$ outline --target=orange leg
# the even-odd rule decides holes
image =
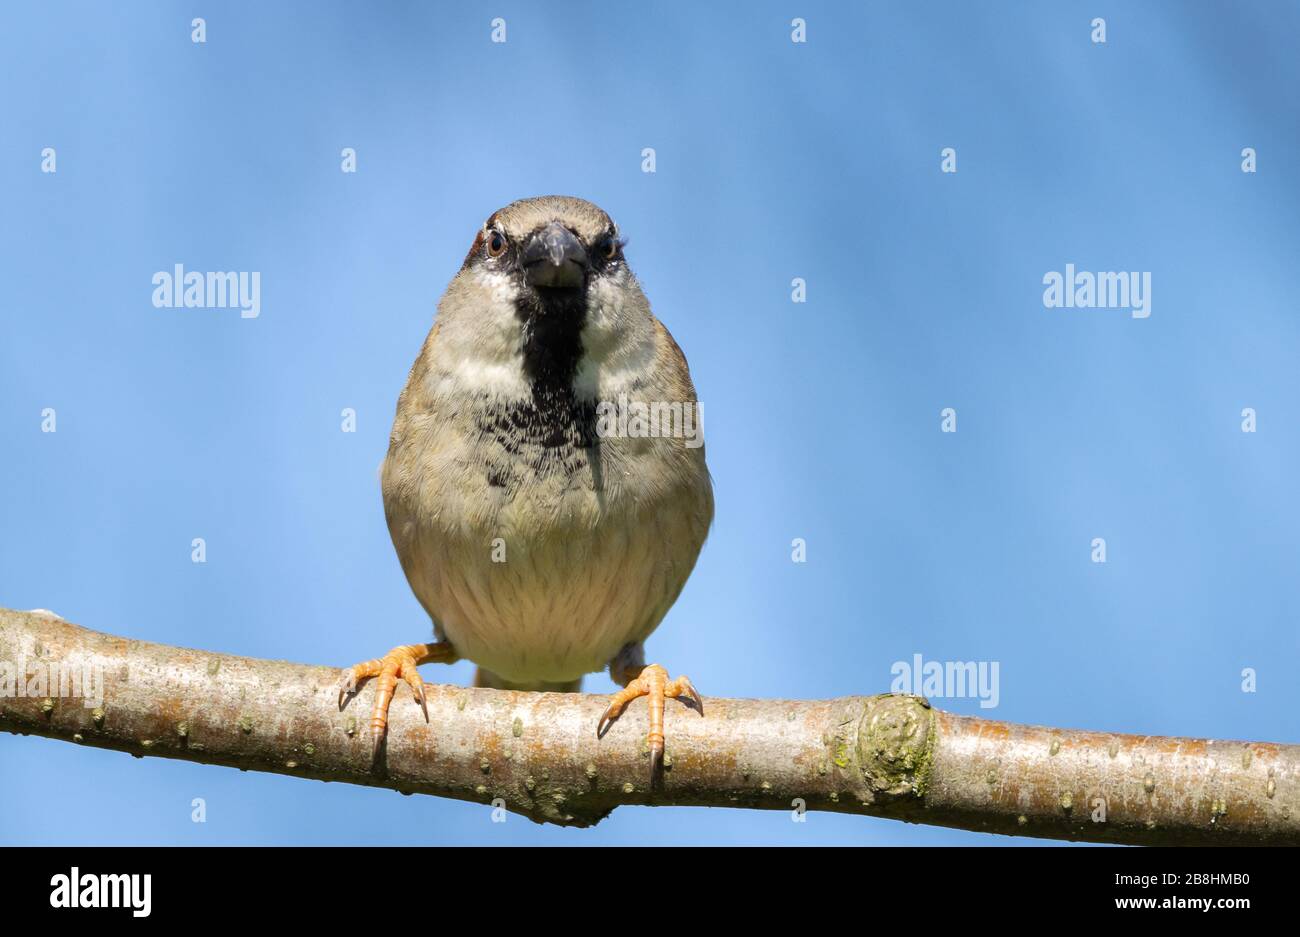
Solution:
[[[347,697],[355,693],[359,685],[367,679],[377,676],[378,682],[370,722],[371,733],[374,740],[373,758],[377,759],[386,734],[388,712],[399,677],[409,685],[416,700],[421,706],[427,722],[428,714],[424,683],[416,667],[426,663],[453,663],[459,658],[448,642],[420,644],[395,647],[380,659],[372,659],[345,669],[339,684],[339,705],[341,710]]]
[[[626,686],[613,696],[607,709],[598,723],[597,732],[599,738],[621,714],[629,703],[641,697],[648,697],[649,713],[649,727],[648,740],[651,757],[651,780],[652,786],[660,775],[665,745],[664,727],[665,699],[672,698],[684,700],[704,715],[702,699],[687,677],[683,676],[670,680],[667,671],[660,665],[653,664],[639,668],[632,667],[611,675]]]

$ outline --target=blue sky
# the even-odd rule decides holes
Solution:
[[[50,609],[99,631],[238,654],[344,665],[430,634],[389,545],[376,478],[398,394],[444,289],[486,215],[516,197],[579,194],[609,210],[628,237],[627,254],[655,309],[685,350],[705,409],[718,517],[690,584],[649,644],[649,654],[710,695],[809,698],[887,691],[895,660],[998,662],[1000,705],[988,712],[972,699],[935,700],[943,708],[1016,721],[1120,731],[1300,742],[1300,586],[1298,293],[1299,6],[1288,3],[757,3],[738,5],[491,4],[206,3],[6,4],[0,16],[0,247],[5,291],[0,333],[0,606]],[[0,736],[0,843],[1004,843],[1012,840],[856,817],[676,808],[624,808],[589,832],[492,822],[485,807],[77,748],[45,739]],[[188,269],[260,271],[262,311],[154,308],[151,276],[180,262]],[[1151,273],[1150,317],[1115,309],[1044,308],[1043,276],[1066,268]],[[425,678],[467,683],[473,668],[464,662]],[[356,148],[358,172],[340,172],[341,148]],[[807,19],[807,43],[790,42],[794,16]],[[207,563],[190,562],[192,538],[207,540]],[[192,17],[207,19],[207,42],[191,42]],[[357,432],[340,432],[342,408],[357,410]],[[941,173],[942,148],[956,149],[957,173]],[[1241,172],[1243,147],[1257,150],[1258,172]],[[207,823],[190,822],[194,797],[207,800]],[[941,433],[940,411],[957,411],[957,433]],[[1107,42],[1091,42],[1092,18],[1105,17]],[[792,278],[806,279],[807,302],[791,302]],[[807,541],[807,563],[791,562],[792,539]],[[43,148],[56,149],[57,173],[41,172]],[[1242,693],[1242,668],[1256,669],[1257,692]],[[496,16],[507,20],[507,42],[490,42]],[[656,173],[642,172],[642,148],[656,149]],[[57,411],[57,432],[41,432],[43,409]],[[1257,432],[1241,432],[1246,407],[1257,412]]]

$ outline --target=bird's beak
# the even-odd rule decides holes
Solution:
[[[522,256],[522,263],[527,281],[534,287],[555,288],[573,288],[582,286],[587,273],[588,259],[586,252],[578,238],[565,226],[557,222],[553,222],[532,235],[526,243]]]

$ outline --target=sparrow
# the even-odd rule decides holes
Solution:
[[[437,307],[436,318],[401,392],[381,477],[387,527],[410,587],[433,622],[433,643],[405,645],[342,671],[340,707],[365,679],[378,679],[370,726],[378,762],[394,692],[404,680],[429,719],[420,664],[468,659],[478,665],[474,685],[518,690],[578,692],[583,674],[607,669],[622,689],[614,695],[595,729],[601,738],[632,700],[648,697],[651,782],[662,776],[665,698],[677,698],[703,715],[703,701],[689,679],[645,662],[644,643],[677,599],[697,560],[714,516],[714,500],[699,427],[699,408],[685,356],[652,309],[627,262],[619,230],[606,212],[579,197],[547,196],[516,201],[488,216]]]

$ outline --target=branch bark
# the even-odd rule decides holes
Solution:
[[[49,615],[0,610],[0,729],[126,752],[442,796],[504,807],[540,822],[588,827],[622,804],[826,810],[1009,835],[1135,844],[1300,844],[1300,746],[1128,735],[1012,724],[940,712],[919,697],[876,695],[817,701],[706,699],[706,718],[682,706],[669,712],[664,780],[659,790],[650,789],[645,707],[633,705],[602,740],[594,732],[606,698],[587,694],[529,693],[429,685],[427,725],[404,685],[393,703],[386,751],[373,766],[367,721],[374,682],[340,710],[335,696],[339,669],[231,656],[125,639],[91,631]],[[95,676],[102,678],[102,702],[83,698],[95,694]]]

